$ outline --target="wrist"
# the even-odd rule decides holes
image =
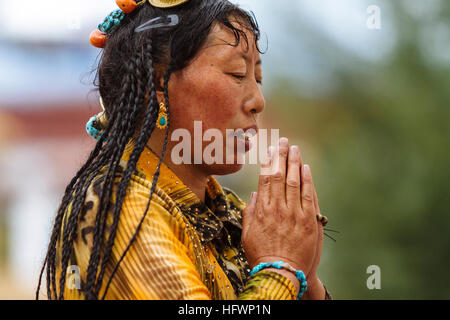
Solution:
[[[279,259],[278,261],[268,262],[262,262],[255,266],[250,273],[250,276],[252,276],[256,273],[264,269],[274,272],[278,273],[282,275],[288,279],[294,285],[296,293],[297,300],[300,299],[305,292],[307,288],[307,281],[304,272],[296,269],[288,263]]]
[[[326,291],[322,283],[318,277],[314,276],[307,280],[308,284],[308,287],[305,293],[302,297],[303,300],[324,300]]]
[[[268,268],[264,270],[268,271],[273,272],[281,275],[290,280],[295,288],[295,296],[297,296],[300,290],[300,283],[299,281],[293,273],[287,270],[281,269],[272,268]]]
[[[279,261],[281,261],[290,265],[295,269],[297,270],[301,270],[304,274],[306,278],[306,280],[308,279],[307,272],[306,268],[305,268],[297,263],[296,263],[288,258],[280,256],[264,256],[254,260],[254,262],[250,264],[252,269],[253,268],[262,263],[273,263]]]

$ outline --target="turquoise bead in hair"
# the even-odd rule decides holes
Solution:
[[[104,20],[103,22],[98,25],[98,30],[99,30],[104,33],[108,34],[115,30],[121,23],[123,20],[125,16],[125,14],[122,10],[118,9],[109,14]]]
[[[96,116],[92,116],[86,124],[86,130],[88,134],[96,140],[98,140],[101,138],[103,131],[104,130],[99,130],[94,127],[94,123],[96,120]]]

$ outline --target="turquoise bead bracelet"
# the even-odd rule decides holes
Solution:
[[[287,263],[286,263],[282,261],[276,261],[271,263],[263,262],[254,267],[250,273],[250,276],[252,276],[258,272],[264,269],[268,268],[285,269],[291,272],[293,272],[300,283],[300,290],[296,300],[300,299],[307,288],[307,283],[306,278],[302,270],[297,270]]]

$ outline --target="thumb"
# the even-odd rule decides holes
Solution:
[[[253,215],[255,208],[256,204],[257,192],[252,192],[251,195],[249,202],[247,206],[242,212],[242,220],[243,228],[246,228],[247,225],[251,219],[251,218]]]

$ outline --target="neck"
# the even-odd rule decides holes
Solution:
[[[171,151],[173,147],[170,140],[169,140],[166,147],[166,151],[164,155],[163,161],[171,171],[173,171],[184,184],[203,202],[205,201],[205,188],[209,174],[203,171],[200,165],[188,164],[174,164],[171,159]],[[165,135],[164,131],[156,128],[147,144],[148,147],[159,156],[162,152]]]

